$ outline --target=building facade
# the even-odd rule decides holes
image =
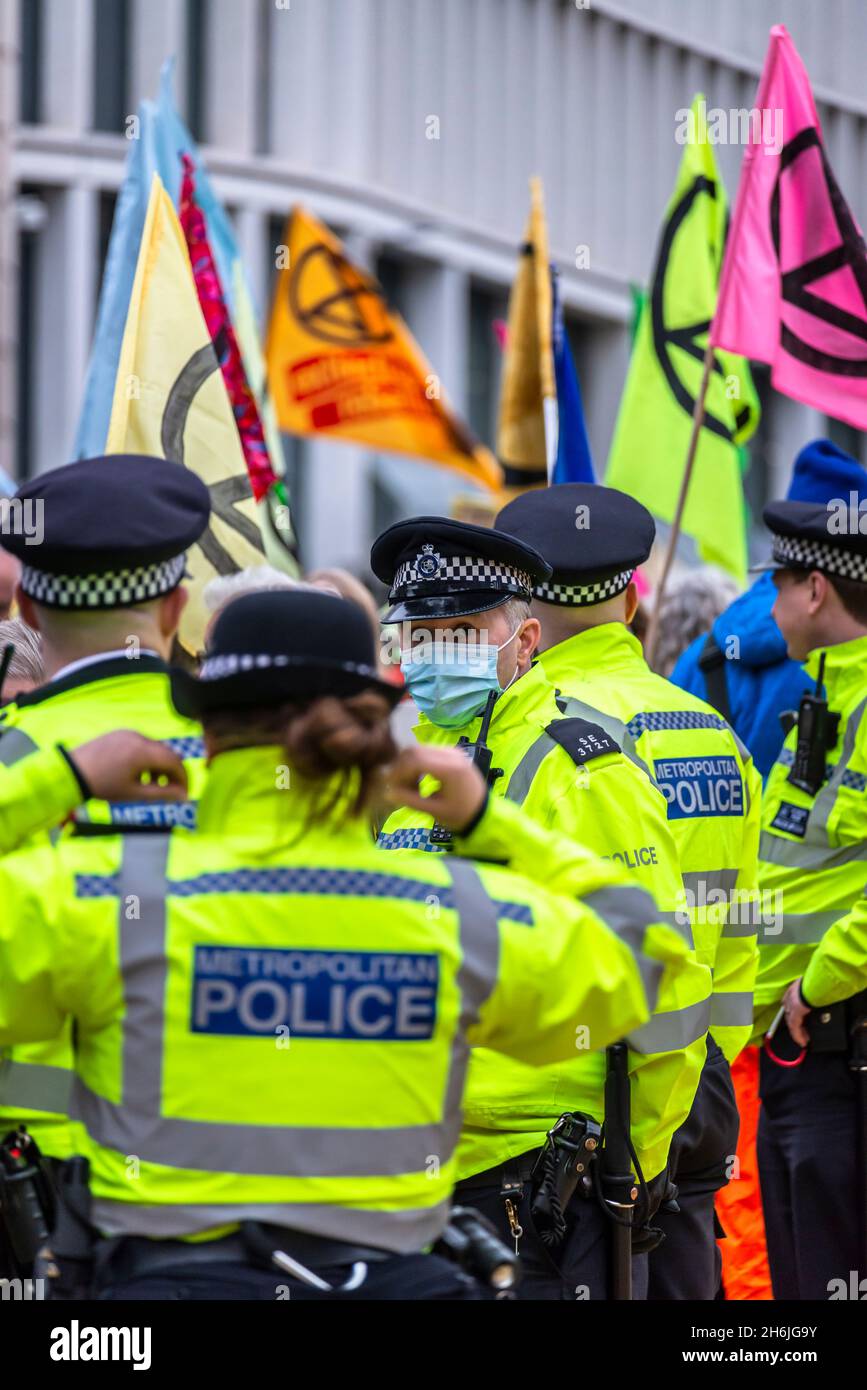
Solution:
[[[528,177],[539,172],[544,182],[552,255],[558,265],[598,474],[604,467],[628,359],[633,285],[646,283],[682,149],[676,140],[677,115],[700,90],[714,108],[739,109],[752,105],[771,22],[786,22],[811,73],[832,165],[860,223],[867,212],[867,107],[863,79],[867,16],[864,0],[723,0],[220,0],[0,0],[0,198],[13,187],[0,235],[0,447],[6,469],[24,476],[68,460],[72,448],[112,213],[137,103],[155,92],[163,59],[176,55],[176,96],[233,219],[261,310],[266,313],[283,226],[290,205],[301,200],[345,239],[349,252],[376,272],[426,351],[451,400],[486,441],[493,444],[501,353],[492,324],[503,317],[528,208]],[[298,530],[307,564],[344,564],[363,572],[370,535],[380,526],[415,510],[443,511],[464,486],[455,474],[349,446],[288,440]],[[827,432],[860,455],[860,436],[766,390],[766,408],[747,486],[754,509],[785,484],[795,449],[813,435]],[[730,198],[736,187],[742,148],[732,144],[716,150]]]

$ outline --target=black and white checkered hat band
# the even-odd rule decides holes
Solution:
[[[607,578],[584,585],[570,585],[546,581],[537,586],[534,591],[535,596],[542,601],[571,606],[587,606],[599,603],[617,595],[625,589],[634,574],[634,570],[630,569]]]
[[[812,539],[773,534],[773,559],[779,563],[797,568],[816,568],[844,578],[867,583],[867,555],[860,555],[834,547]]]
[[[312,659],[290,656],[286,654],[225,653],[207,657],[202,664],[198,678],[203,682],[221,680],[242,673],[258,670],[268,670],[291,667],[308,673],[317,668],[317,662]],[[378,673],[370,666],[350,661],[328,663],[334,669],[375,679]]]
[[[201,666],[200,677],[202,681],[220,680],[244,672],[290,666],[290,658],[284,654],[225,654],[208,657]]]
[[[528,573],[513,567],[480,557],[466,556],[443,558],[428,561],[427,556],[420,556],[417,560],[400,565],[396,572],[391,592],[394,597],[406,584],[438,584],[459,583],[468,588],[493,588],[511,586],[529,600],[532,593],[532,579]],[[422,563],[422,568],[417,567],[419,559]]]
[[[70,610],[107,609],[130,606],[160,597],[176,588],[184,574],[187,555],[182,554],[171,559],[140,567],[80,575],[53,574],[25,565],[22,571],[21,586],[26,595],[45,606]]]

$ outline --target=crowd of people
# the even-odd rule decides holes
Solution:
[[[486,526],[422,515],[389,526],[371,548],[372,589],[343,570],[317,570],[297,580],[265,566],[213,580],[204,595],[209,620],[198,657],[179,651],[188,553],[209,525],[208,488],[177,463],[122,455],[82,461],[24,483],[17,496],[44,506],[41,544],[0,527],[0,1279],[43,1278],[53,1298],[705,1300],[737,1296],[738,1248],[721,1264],[725,1216],[750,1200],[738,1067],[762,1093],[757,1150],[773,1297],[827,1299],[864,1257],[863,1068],[867,1063],[867,723],[867,536],[829,526],[829,502],[853,492],[867,500],[867,473],[828,441],[816,441],[796,459],[789,496],[765,508],[771,558],[744,595],[685,569],[665,600],[655,652],[644,651],[654,519],[638,501],[604,485],[563,484],[520,493]]]

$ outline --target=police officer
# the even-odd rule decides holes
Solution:
[[[679,867],[663,797],[592,715],[563,718],[541,663],[534,660],[541,627],[529,608],[534,586],[545,582],[551,568],[534,546],[500,531],[422,516],[391,527],[374,542],[370,564],[379,578],[390,585],[390,608],[382,621],[401,625],[401,665],[410,694],[422,712],[415,736],[424,745],[476,744],[482,736],[489,746],[493,796],[517,803],[537,824],[576,839],[598,854],[627,865],[665,907],[676,908],[681,890]],[[524,1272],[519,1296],[537,1298],[607,1297],[609,1234],[600,1204],[577,1193],[556,1231],[541,1231],[531,1212],[548,1133],[567,1110],[581,1113],[579,1123],[598,1124],[602,1117],[604,1073],[600,1057],[576,1055],[568,1066],[533,1074],[481,1048],[471,1065],[459,1162],[461,1196],[496,1222],[505,1236],[517,1241]],[[709,1009],[709,972],[697,963],[648,1028],[631,1040],[632,1138],[647,1185],[641,1200],[656,1202],[663,1188],[670,1139],[690,1109],[700,1071]],[[378,842],[387,849],[449,849],[433,818],[412,806],[387,818]]]
[[[794,660],[805,661],[811,686],[766,783],[759,867],[760,885],[774,910],[759,937],[760,962],[756,988],[756,1029],[763,1034],[782,1003],[786,1015],[761,1055],[758,1159],[774,1298],[780,1299],[851,1298],[850,1271],[863,1271],[865,1255],[858,1214],[864,1211],[865,1156],[858,1133],[858,1086],[866,1083],[851,1063],[867,1064],[864,1043],[867,1020],[867,921],[865,851],[867,812],[867,538],[836,503],[774,502],[763,513],[774,543],[771,567],[778,595],[772,612]]]
[[[40,475],[20,488],[16,498],[39,509],[43,532],[37,545],[25,534],[1,534],[0,544],[22,561],[18,600],[22,618],[41,635],[47,683],[0,709],[0,779],[27,753],[76,743],[122,727],[160,740],[186,761],[192,800],[121,798],[110,803],[91,800],[73,813],[76,834],[93,837],[124,828],[152,829],[192,821],[202,768],[201,730],[177,715],[171,704],[166,663],[185,602],[185,553],[207,527],[211,503],[206,485],[182,466],[159,458],[116,455],[81,461]],[[52,1042],[11,1049],[0,1063],[0,1129],[24,1122],[45,1155],[61,1158],[75,1151],[74,1132],[66,1117],[71,1071],[69,1030]]]
[[[677,843],[685,895],[699,959],[713,971],[711,1026],[702,1081],[689,1117],[674,1139],[671,1164],[679,1211],[662,1209],[657,1222],[667,1238],[650,1257],[650,1299],[714,1299],[719,1286],[721,1262],[716,1241],[714,1197],[729,1179],[740,1123],[728,1067],[750,1038],[757,951],[756,882],[761,783],[749,754],[725,721],[702,701],[683,692],[648,667],[637,639],[627,629],[639,604],[633,571],[649,556],[655,535],[654,519],[638,501],[614,489],[588,484],[566,484],[529,492],[510,502],[497,517],[498,528],[540,549],[553,573],[535,586],[532,613],[541,622],[540,665],[567,701],[566,710],[596,719],[665,794],[671,831]]]
[[[275,591],[245,596],[226,606],[216,623],[200,680],[177,671],[172,690],[180,712],[202,721],[210,765],[195,831],[102,837],[91,848],[76,837],[0,860],[0,1043],[50,1035],[68,1014],[75,1020],[74,1116],[84,1127],[84,1151],[91,1161],[96,1291],[104,1297],[456,1298],[474,1292],[459,1270],[422,1250],[441,1235],[448,1216],[468,1043],[502,1049],[526,1064],[549,1064],[574,1052],[576,1026],[587,1026],[597,1048],[645,1022],[657,989],[688,958],[686,945],[616,865],[589,864],[587,901],[552,894],[512,872],[429,855],[385,856],[370,841],[367,802],[376,772],[396,755],[387,720],[400,691],[378,677],[373,631],[358,605],[323,593]],[[438,749],[439,812],[453,828],[480,831],[489,812],[484,782],[463,756]],[[48,1261],[67,1277],[61,1250]]]

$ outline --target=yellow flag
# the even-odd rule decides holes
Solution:
[[[264,549],[240,439],[213,345],[199,303],[183,232],[172,203],[158,176],[154,175],[118,367],[106,452],[150,454],[183,463],[209,485],[213,509],[209,528],[188,557],[190,600],[182,618],[180,641],[189,652],[201,649],[207,618],[201,592],[210,578],[264,562]]]
[[[347,259],[340,241],[303,208],[293,210],[286,231],[287,262],[279,275],[269,328],[266,351],[271,396],[281,429],[291,433],[340,439],[426,459],[459,471],[492,490],[501,483],[501,472],[491,452],[477,441],[445,402],[440,383],[402,319],[390,310],[377,282]]]
[[[549,482],[557,455],[557,401],[552,342],[552,296],[547,235],[541,180],[536,176],[530,180],[531,204],[526,235],[509,301],[508,334],[504,355],[497,444],[497,453],[504,469],[506,488],[517,491]]]

